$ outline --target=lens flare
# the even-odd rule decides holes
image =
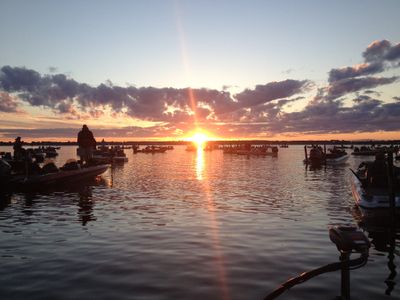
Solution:
[[[198,148],[202,148],[204,143],[209,140],[206,134],[200,132],[196,132],[191,139],[197,146]]]

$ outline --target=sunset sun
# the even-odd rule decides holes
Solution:
[[[191,139],[193,143],[195,143],[199,149],[200,148],[201,148],[205,142],[209,140],[209,137],[205,134],[201,132],[198,132],[194,134]]]

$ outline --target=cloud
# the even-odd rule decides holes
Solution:
[[[375,77],[353,78],[348,78],[339,80],[332,83],[327,87],[327,99],[334,99],[346,95],[346,94],[356,92],[365,89],[369,89],[374,88],[378,86],[390,84],[398,80],[397,76],[387,78],[383,77]]]
[[[293,96],[294,95],[305,92],[310,86],[311,82],[305,80],[301,81],[288,79],[288,80],[277,82],[271,82],[264,85],[257,85],[254,90],[248,89],[236,95],[235,97],[238,101],[240,107],[250,107],[268,102],[273,100],[280,99]]]
[[[303,92],[310,86],[310,82],[306,80],[301,81],[288,79],[284,81],[267,83],[263,85],[258,85],[253,89],[248,89],[233,96],[225,90],[220,91],[215,89],[167,88],[141,87],[142,88],[113,86],[111,82],[93,87],[68,78],[63,74],[55,74],[42,76],[36,71],[18,67],[3,66],[0,72],[0,88],[7,92],[17,94],[21,100],[26,102],[33,106],[39,106],[48,107],[63,114],[73,112],[72,108],[78,109],[93,116],[99,116],[99,109],[109,107],[113,113],[124,113],[130,117],[153,122],[187,122],[196,119],[201,121],[208,119],[219,120],[219,116],[239,110],[243,108],[252,107],[278,99],[292,96]]]
[[[18,107],[17,103],[8,93],[4,92],[0,92],[0,112],[16,112],[18,111],[17,107]]]
[[[363,57],[366,59],[364,60],[370,62],[377,61],[382,61],[387,53],[391,48],[392,47],[390,42],[386,40],[382,40],[380,41],[375,41],[371,43],[363,53]]]
[[[367,62],[374,62],[383,63],[385,62],[396,63],[396,61],[400,60],[400,43],[394,45],[390,42],[386,40],[379,41],[375,41],[369,45],[363,54],[363,56]]]
[[[94,128],[90,127],[96,138],[101,137],[114,137],[130,139],[133,138],[159,137],[172,136],[175,129],[174,127],[156,126],[141,128],[143,127],[129,126],[131,127],[117,128],[111,128],[107,129],[103,128]],[[0,135],[7,138],[14,138],[18,136],[34,138],[65,138],[74,141],[77,137],[77,133],[80,131],[81,127],[74,128],[70,127],[68,128],[58,128],[36,129],[29,129],[25,128],[15,129],[0,129]]]
[[[358,99],[352,107],[344,107],[340,101],[327,101],[313,104],[306,107],[303,111],[294,113],[286,114],[281,118],[279,123],[273,124],[270,129],[274,132],[291,132],[314,133],[343,133],[362,132],[387,131],[400,130],[400,122],[397,121],[400,114],[400,103],[385,103],[379,100],[370,98]]]
[[[347,67],[336,69],[332,69],[329,73],[329,77],[328,82],[332,83],[339,80],[367,75],[369,75],[377,73],[384,71],[384,65],[380,62],[376,62],[372,63],[365,63],[357,65],[351,67]]]
[[[400,58],[400,43],[395,45],[386,40],[372,42],[363,53],[364,63],[352,66],[331,69],[328,74],[329,74],[328,83],[329,81],[328,92],[328,97],[332,98],[339,97],[347,93],[355,92],[364,89],[373,88],[380,85],[392,83],[397,79],[396,77],[386,78],[364,77],[379,73],[391,68],[399,67],[400,65],[396,63]],[[367,91],[371,93],[372,91]]]
[[[177,136],[192,130],[195,123],[206,128],[217,135],[228,137],[263,137],[296,132],[301,133],[323,133],[388,130],[400,130],[400,96],[393,97],[394,102],[390,103],[383,102],[375,88],[393,83],[399,80],[398,76],[384,77],[377,74],[400,66],[400,44],[393,44],[385,39],[371,43],[363,53],[363,62],[356,65],[332,69],[328,72],[327,85],[317,86],[309,80],[288,79],[261,84],[234,94],[229,91],[232,86],[224,86],[222,90],[202,88],[142,87],[130,86],[126,87],[114,86],[110,80],[95,87],[78,82],[64,74],[53,74],[57,70],[52,68],[52,74],[42,75],[35,71],[21,67],[3,66],[0,70],[0,111],[8,113],[16,112],[20,103],[47,108],[63,119],[82,120],[100,119],[107,113],[109,117],[134,119],[153,123],[152,127],[130,127],[114,129],[94,128],[97,136],[124,137],[129,138]],[[37,137],[75,137],[77,129],[66,128],[56,129],[22,129],[0,129],[0,135],[11,137],[17,135]],[[314,88],[315,96],[309,96],[306,106],[289,113],[287,107],[305,98]]]
[[[33,92],[40,83],[41,79],[41,75],[35,71],[17,67],[13,68],[9,66],[3,66],[0,71],[0,88],[7,92],[22,91],[29,92]]]

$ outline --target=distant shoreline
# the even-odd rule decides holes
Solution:
[[[400,144],[400,140],[357,140],[353,141],[323,140],[311,140],[286,141],[248,140],[214,140],[208,142],[211,143],[220,145],[239,144],[257,144],[280,145],[308,145],[312,144],[341,145],[369,145],[373,144],[378,145],[396,145]],[[190,141],[126,141],[122,142],[110,141],[105,141],[105,145],[186,145],[192,142]],[[24,145],[39,146],[46,146],[50,145],[63,146],[77,146],[77,142],[73,142],[69,141],[65,142],[43,141],[39,142],[36,141],[32,142],[23,142]],[[12,146],[14,142],[4,142],[0,141],[0,146]],[[102,144],[98,140],[98,145]]]

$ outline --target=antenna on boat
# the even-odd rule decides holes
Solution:
[[[290,279],[281,285],[276,289],[265,297],[264,300],[271,300],[275,299],[285,291],[296,285],[304,282],[312,278],[325,273],[341,270],[341,300],[350,300],[350,271],[364,266],[367,262],[370,246],[370,242],[363,232],[353,226],[334,226],[329,229],[329,236],[331,240],[336,246],[340,254],[340,262],[332,263],[307,272],[305,272],[296,277]],[[360,257],[351,260],[349,256],[353,253],[359,253]]]
[[[394,178],[393,157],[393,152],[388,150],[387,155],[387,171],[388,185],[389,205],[391,211],[392,221],[395,222],[396,214],[395,197]]]

